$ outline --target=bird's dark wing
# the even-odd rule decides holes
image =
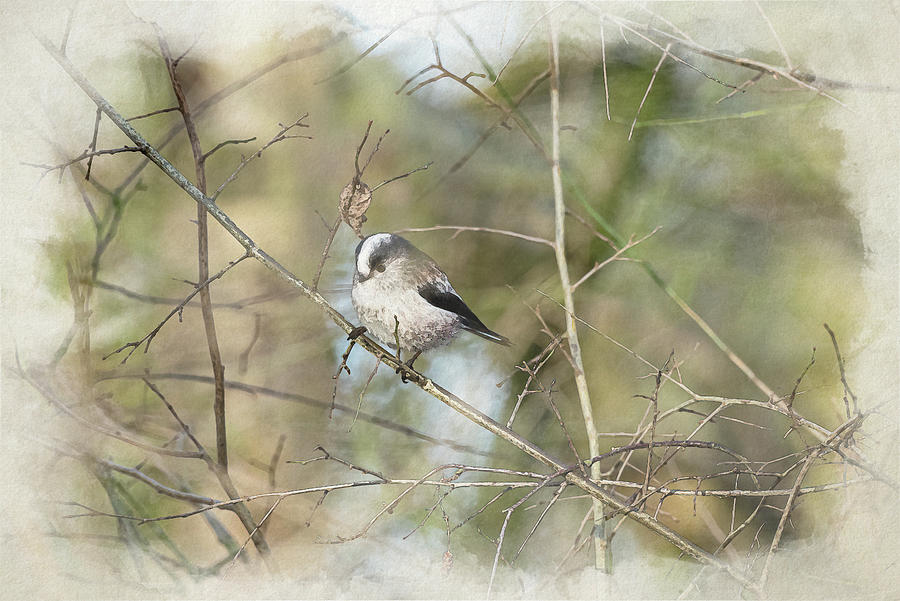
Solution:
[[[446,290],[432,282],[420,285],[418,291],[423,298],[432,305],[439,308],[453,313],[459,316],[462,328],[493,342],[507,346],[511,345],[510,340],[486,327],[458,295],[451,291]]]

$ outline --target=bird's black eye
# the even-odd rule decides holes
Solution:
[[[380,263],[374,267],[379,272],[383,273],[385,270],[386,269],[384,264],[382,263]]]

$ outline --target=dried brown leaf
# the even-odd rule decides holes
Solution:
[[[342,219],[349,225],[360,238],[364,238],[361,232],[362,225],[367,219],[365,214],[371,203],[373,194],[370,188],[364,183],[354,179],[343,189],[340,195],[340,203],[339,208]]]

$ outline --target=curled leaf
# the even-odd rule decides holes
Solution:
[[[354,231],[358,237],[363,238],[361,231],[362,225],[367,219],[365,214],[371,203],[373,194],[370,188],[364,183],[359,181],[355,178],[341,191],[339,208],[341,217]]]

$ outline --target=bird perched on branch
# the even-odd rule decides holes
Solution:
[[[410,368],[417,357],[423,352],[449,343],[463,329],[498,344],[509,346],[510,340],[488,328],[464,302],[434,260],[402,237],[388,233],[376,233],[365,238],[357,246],[351,298],[363,326],[356,336],[367,330],[384,344],[396,349],[399,338],[399,351],[412,354],[405,364]]]

